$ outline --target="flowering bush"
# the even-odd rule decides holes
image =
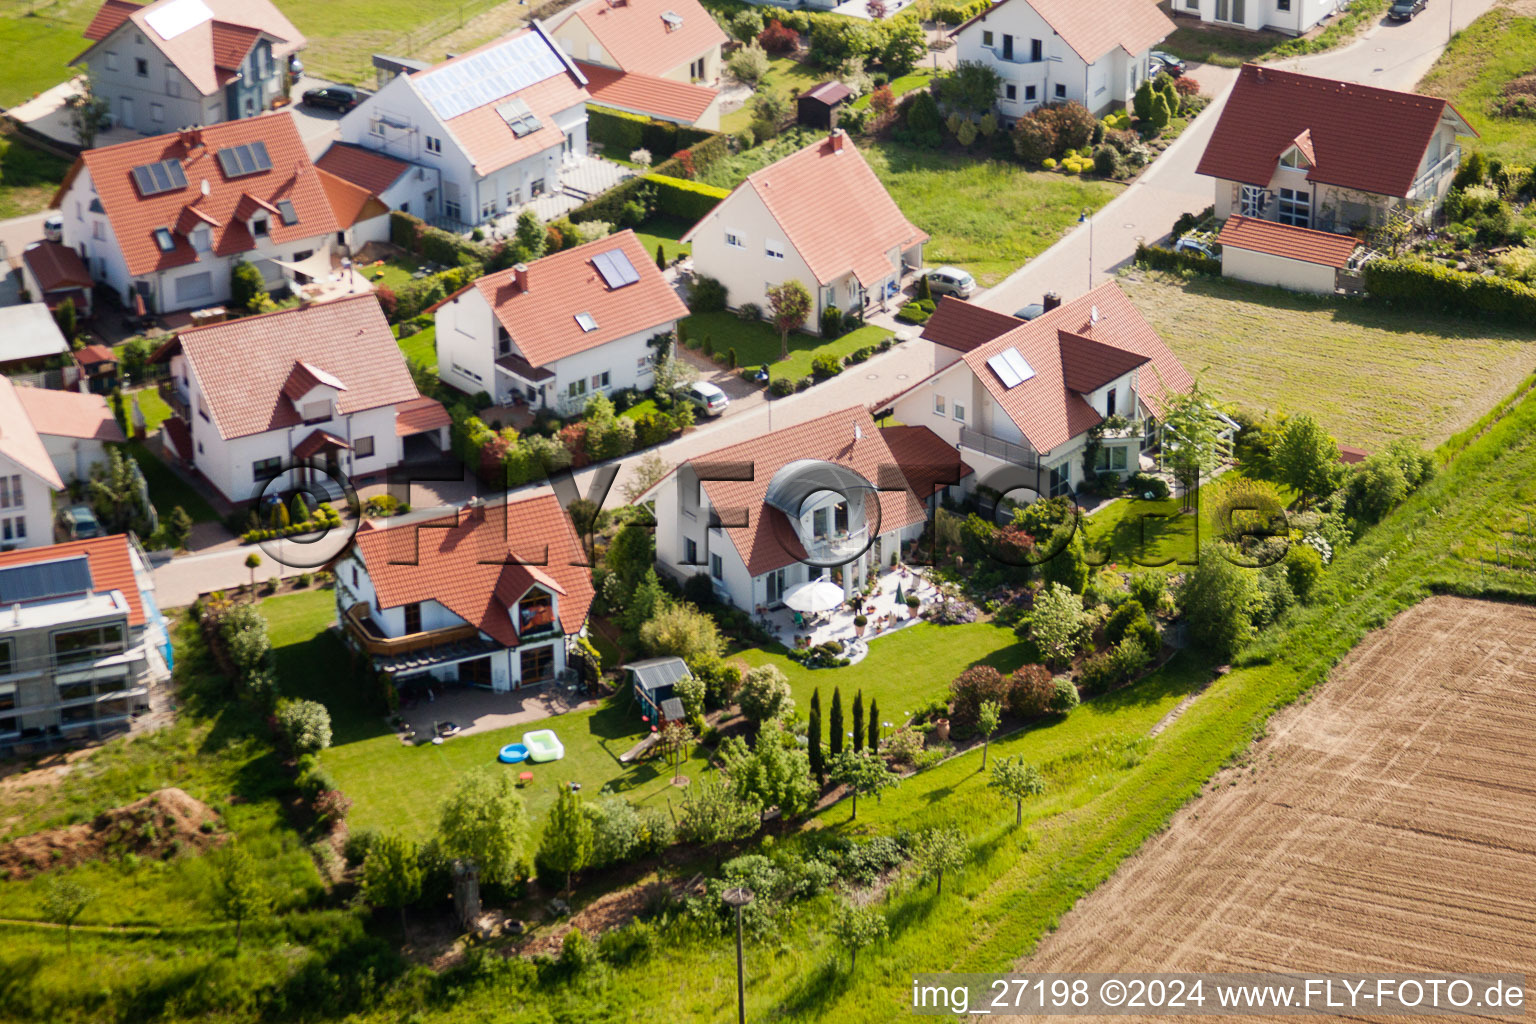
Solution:
[[[974,605],[960,597],[945,594],[922,611],[922,617],[931,622],[942,625],[965,624],[975,622],[979,616],[979,611]]]
[[[778,19],[772,20],[758,37],[758,43],[766,52],[782,54],[794,51],[799,46],[799,35],[791,29],[785,27]]]

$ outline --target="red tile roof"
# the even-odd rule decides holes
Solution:
[[[903,475],[918,498],[925,500],[946,486],[957,483],[975,471],[960,458],[959,451],[926,426],[901,425],[879,428],[880,434],[891,451]]]
[[[534,583],[556,590],[562,630],[569,635],[580,632],[594,596],[590,570],[573,525],[554,496],[549,495],[475,509],[463,509],[453,516],[386,529],[368,525],[356,535],[357,548],[383,608],[434,600],[507,647],[517,646],[519,640],[509,607]]]
[[[712,505],[718,509],[747,509],[747,524],[724,528],[753,577],[801,560],[805,554],[783,514],[763,502],[770,483],[778,469],[796,460],[820,460],[848,467],[877,487],[893,489],[879,491],[879,530],[883,533],[926,520],[925,508],[904,480],[892,481],[889,469],[899,463],[865,407],[854,406],[689,460],[696,469],[722,463],[747,463],[753,467],[753,480],[709,480],[700,482]]]
[[[144,605],[134,569],[133,560],[125,533],[99,537],[72,541],[42,547],[26,548],[0,553],[0,568],[29,564],[37,564],[86,556],[90,570],[92,593],[105,594],[115,590],[122,592],[129,609],[128,623],[139,627],[147,623]]]
[[[17,389],[17,397],[39,435],[117,442],[125,442],[125,437],[102,395],[25,387]]]
[[[1285,258],[1341,268],[1346,266],[1351,256],[1361,243],[1354,237],[1239,216],[1232,216],[1224,225],[1217,240],[1224,247],[1249,250]]]
[[[1102,418],[1067,381],[1081,373],[1096,379],[1111,363],[1100,351],[1107,347],[1134,355],[1136,364],[1152,363],[1139,371],[1137,393],[1156,416],[1164,415],[1164,396],[1170,392],[1187,392],[1194,380],[1116,284],[1109,282],[964,354],[964,361],[1037,452],[1046,454],[1097,424]],[[1005,388],[986,360],[1011,347],[1016,348],[1034,372],[1034,376],[1012,388]],[[1094,347],[1089,351],[1063,354],[1084,338]],[[1097,323],[1090,322],[1095,308],[1098,313]],[[1126,365],[1131,359],[1118,357]]]
[[[316,429],[293,447],[293,455],[296,459],[306,460],[328,449],[349,450],[353,447],[344,439],[322,429]]]
[[[162,422],[162,432],[174,449],[174,454],[185,460],[193,459],[195,451],[189,426],[180,416],[173,416]]]
[[[1150,0],[1094,0],[1093,4],[1079,0],[1014,0],[1031,6],[1079,57],[1090,64],[1117,47],[1134,56],[1153,47],[1173,32],[1177,26]],[[982,21],[1010,0],[998,0],[992,7],[959,26],[950,35],[957,35],[977,21]]]
[[[216,428],[225,440],[298,425],[303,419],[283,390],[298,361],[308,362],[346,385],[334,399],[340,415],[410,402],[420,397],[376,298],[370,293],[180,331],[177,342],[192,368]],[[163,359],[166,348],[155,356]]]
[[[1294,145],[1312,153],[1308,180],[1377,194],[1404,197],[1410,191],[1426,151],[1443,118],[1453,119],[1458,134],[1476,134],[1450,102],[1416,93],[1394,91],[1249,64],[1243,66],[1197,168],[1198,173],[1247,184],[1268,185],[1281,156]]]
[[[661,77],[690,64],[712,49],[725,44],[729,39],[708,11],[696,0],[624,0],[611,4],[603,0],[593,0],[574,11],[571,17],[579,18],[603,47],[620,70]],[[682,20],[681,26],[670,29],[661,16],[665,13],[677,14]],[[555,27],[550,34],[558,36],[561,28]]]
[[[118,359],[112,349],[104,345],[98,344],[85,345],[75,352],[75,358],[83,366],[91,366],[106,363],[116,363]]]
[[[554,114],[586,103],[591,97],[563,55],[551,42],[549,46],[565,70],[521,89],[500,96],[443,122],[461,146],[479,175],[486,175],[533,155],[563,144],[565,136],[554,120]],[[541,129],[518,137],[496,109],[513,97],[523,100],[540,121]],[[536,30],[526,27],[409,76],[413,83],[427,76],[437,75],[478,54]]]
[[[372,219],[389,213],[389,207],[375,195],[360,186],[317,167],[315,171],[319,178],[336,220],[338,228],[346,229],[360,222]]]
[[[83,167],[89,171],[131,275],[137,276],[197,262],[197,254],[186,234],[173,233],[174,250],[162,253],[152,235],[157,227],[176,231],[186,209],[192,206],[220,226],[212,229],[213,253],[230,257],[256,248],[245,219],[251,209],[275,210],[279,200],[291,200],[298,219],[292,226],[273,213],[267,223],[271,241],[280,244],[328,235],[338,226],[320,177],[311,164],[291,115],[283,113],[221,123],[186,133],[172,133],[85,151],[67,176],[55,200],[56,206]],[[134,167],[164,160],[179,160],[187,182],[186,187],[145,198],[140,195],[130,173]],[[227,179],[216,155],[219,150],[258,140],[264,143],[272,164],[271,170]],[[201,181],[208,181],[211,193],[205,198],[199,191]]]
[[[587,88],[594,102],[609,107],[691,125],[699,120],[719,95],[718,90],[679,81],[632,72],[625,72],[577,61],[577,66],[588,80]]]
[[[396,436],[408,436],[438,429],[451,423],[451,416],[439,401],[425,396],[417,399],[401,403],[396,408]]]
[[[334,141],[315,163],[316,167],[356,185],[376,196],[380,195],[411,169],[409,164],[357,145]]]
[[[7,377],[0,375],[0,454],[39,478],[54,490],[62,490],[64,485],[19,396],[21,390]]]
[[[942,296],[938,302],[934,313],[926,323],[920,337],[962,353],[977,347],[1018,326],[1024,321],[951,296]]]
[[[902,213],[848,136],[838,131],[752,174],[684,236],[684,242],[731,203],[737,191],[753,189],[784,232],[787,242],[797,250],[820,285],[831,283],[851,271],[865,287],[873,287],[899,270],[890,257],[891,249],[903,250],[928,239],[928,235],[912,224]]]
[[[130,19],[142,35],[165,55],[203,96],[211,95],[231,79],[255,41],[264,34],[273,41],[273,57],[280,62],[308,43],[305,38],[270,0],[202,0],[212,17],[167,39],[151,26],[149,16],[177,1],[161,0],[142,6],[114,0],[106,0],[84,33],[94,44],[71,63],[85,60],[97,44]]]
[[[1150,361],[1149,355],[1141,352],[1130,351],[1099,342],[1076,332],[1060,329],[1057,334],[1064,383],[1067,388],[1085,395]]]
[[[531,367],[546,367],[566,357],[636,333],[658,329],[687,315],[687,308],[630,229],[537,260],[527,266],[527,292],[517,289],[514,267],[482,277],[471,284],[486,300]],[[622,251],[638,273],[638,282],[610,289],[592,262],[594,256],[613,250]],[[585,311],[598,323],[593,331],[584,331],[574,318]],[[443,301],[453,302],[461,292]]]
[[[1370,453],[1364,449],[1348,445],[1341,444],[1337,445],[1339,452],[1339,461],[1346,464],[1355,464],[1363,462],[1369,457]]]
[[[23,259],[43,292],[50,292],[72,288],[92,288],[94,283],[83,262],[75,251],[67,246],[53,241],[44,241],[30,246],[22,252]]]

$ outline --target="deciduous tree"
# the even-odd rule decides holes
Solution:
[[[235,947],[237,954],[241,944],[244,922],[264,914],[270,907],[271,898],[264,884],[259,867],[246,850],[237,843],[231,843],[218,859],[215,878],[214,903],[219,916],[236,924]]]
[[[65,928],[66,952],[72,954],[72,928],[75,922],[96,897],[95,891],[71,879],[56,877],[50,880],[45,890],[41,909],[45,920]]]
[[[439,828],[442,850],[446,856],[471,863],[479,869],[482,878],[497,884],[509,884],[516,880],[525,862],[530,826],[525,806],[509,775],[486,769],[463,775],[441,809]]]
[[[921,834],[916,845],[915,859],[924,877],[933,877],[936,882],[935,897],[941,896],[944,876],[946,872],[958,871],[964,865],[969,853],[969,848],[959,830],[952,828],[933,828]]]
[[[771,320],[781,336],[781,359],[789,359],[788,341],[789,334],[803,327],[810,315],[813,305],[811,295],[800,281],[793,279],[767,289],[767,299]]]
[[[572,874],[585,868],[590,862],[593,850],[594,831],[591,818],[584,813],[578,793],[568,784],[562,786],[555,805],[547,817],[537,859],[540,865],[564,873],[567,896],[572,891]]]
[[[853,794],[851,820],[856,820],[859,795],[878,795],[886,789],[899,784],[899,778],[889,769],[881,758],[867,752],[844,751],[831,760],[830,777],[834,783],[848,786]]]
[[[1036,767],[1025,762],[1022,757],[1002,759],[993,766],[988,785],[1016,803],[1016,828],[1022,824],[1022,804],[1026,798],[1042,794],[1045,788],[1043,778]]]
[[[403,836],[384,836],[375,841],[369,849],[362,867],[361,885],[363,894],[369,903],[377,907],[399,909],[402,931],[406,924],[406,907],[421,897],[423,877],[419,848],[415,842]]]
[[[888,922],[877,906],[860,907],[843,901],[838,907],[833,920],[832,931],[838,943],[850,956],[850,972],[856,969],[857,956],[859,951],[885,939],[889,933]]]
[[[997,729],[1001,719],[1002,705],[996,701],[984,701],[979,707],[977,728],[984,740],[982,770],[986,770],[990,739]]]

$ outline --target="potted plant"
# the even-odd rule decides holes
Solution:
[[[868,622],[867,617],[862,613],[856,615],[853,620],[857,636],[862,637]]]
[[[909,618],[916,618],[918,615],[918,611],[920,604],[920,599],[914,594],[907,594],[905,600],[909,613]]]

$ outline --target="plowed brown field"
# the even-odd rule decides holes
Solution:
[[[1436,597],[1416,606],[1364,640],[1308,702],[1279,713],[1244,765],[1225,771],[1111,879],[1074,908],[1019,971],[1518,972],[1536,976],[1536,608]]]

